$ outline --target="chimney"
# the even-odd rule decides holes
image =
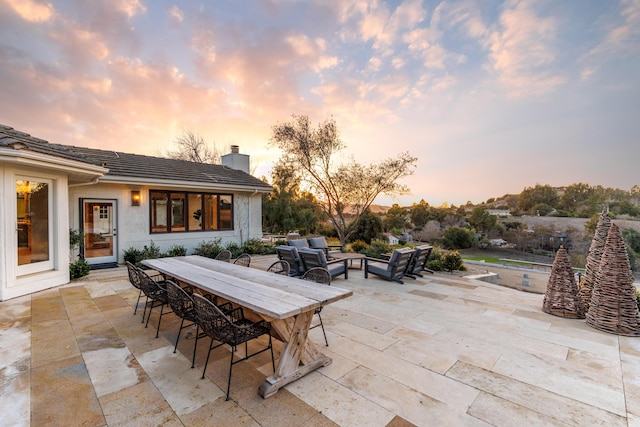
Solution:
[[[231,145],[231,153],[221,156],[221,161],[222,165],[226,166],[233,169],[240,170],[246,173],[250,173],[250,157],[247,155],[239,153],[239,145]]]

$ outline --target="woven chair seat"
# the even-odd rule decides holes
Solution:
[[[204,378],[210,355],[212,350],[224,344],[231,346],[233,350],[231,353],[226,398],[228,400],[233,365],[250,358],[267,350],[271,351],[272,366],[275,372],[275,365],[273,352],[271,333],[271,324],[262,320],[255,323],[244,317],[243,309],[239,307],[225,313],[209,300],[195,293],[193,297],[198,326],[210,337],[211,341],[209,350],[203,371],[202,378]],[[248,341],[261,337],[263,335],[268,335],[269,339],[267,346],[251,354],[248,353]],[[245,357],[234,361],[235,347],[245,343]],[[214,346],[214,341],[220,342]]]
[[[268,267],[267,271],[272,273],[284,275],[288,276],[290,272],[290,267],[288,262],[284,260],[278,260],[272,264]]]
[[[141,298],[144,293],[143,292],[140,285],[140,278],[136,267],[130,262],[126,261],[125,263],[128,271],[128,275],[130,283],[137,289],[139,290],[138,296],[134,310],[134,316],[137,312],[137,309]]]

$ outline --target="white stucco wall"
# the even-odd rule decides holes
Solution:
[[[69,234],[68,183],[67,176],[59,172],[8,163],[0,164],[0,198],[3,202],[0,208],[0,226],[3,230],[0,234],[0,301],[28,294],[69,282]],[[17,242],[16,193],[15,184],[17,176],[23,176],[39,178],[51,181],[52,200],[50,208],[51,239],[49,243],[51,250],[51,262],[49,267],[25,274],[18,266]]]
[[[234,230],[222,231],[168,233],[150,234],[149,192],[150,187],[145,185],[137,186],[122,184],[110,184],[100,183],[97,184],[70,188],[69,204],[71,228],[80,229],[81,224],[80,199],[110,199],[117,201],[117,215],[116,219],[118,262],[123,263],[123,251],[132,247],[140,249],[152,242],[164,253],[173,245],[184,245],[189,255],[202,241],[210,241],[219,238],[224,246],[228,242],[234,242],[240,244],[250,238],[262,238],[262,201],[260,192],[255,194],[247,192],[234,194]],[[131,190],[140,190],[141,200],[140,206],[131,206]],[[187,191],[215,192],[216,190],[208,189],[199,190],[191,188]],[[186,191],[180,188],[165,188],[171,191]],[[165,189],[154,184],[153,189]],[[217,190],[226,193],[229,190]]]

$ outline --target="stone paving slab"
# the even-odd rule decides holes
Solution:
[[[127,281],[126,268],[95,271],[88,277],[60,287],[0,303],[0,414],[0,426],[59,425],[117,426],[122,425],[357,426],[505,425],[640,425],[640,339],[620,337],[595,330],[581,321],[548,315],[541,310],[543,296],[441,273],[399,284],[371,277],[365,281],[361,271],[351,270],[349,280],[336,280],[333,285],[353,290],[354,296],[324,307],[322,314],[330,347],[325,347],[320,328],[311,331],[310,336],[334,362],[294,382],[267,400],[258,397],[257,386],[272,370],[268,354],[234,366],[230,401],[224,401],[230,350],[222,347],[213,351],[205,379],[200,379],[209,340],[198,346],[195,369],[190,369],[194,340],[181,338],[177,353],[172,353],[179,323],[174,315],[163,316],[159,338],[154,338],[159,310],[155,310],[148,329],[141,322],[142,302],[135,317],[132,310],[139,293]],[[274,258],[254,257],[252,266],[266,268]],[[282,346],[276,341],[274,349],[277,358]]]

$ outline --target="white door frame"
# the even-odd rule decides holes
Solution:
[[[92,266],[99,265],[110,265],[117,264],[118,260],[118,228],[117,220],[118,216],[117,203],[117,199],[87,198],[80,198],[80,225],[85,237],[83,247],[81,253],[85,260]],[[96,219],[94,214],[92,224],[86,223],[92,219],[86,218],[86,205],[94,205],[92,211],[99,215],[108,215],[102,219],[102,224],[96,224],[101,218]],[[100,241],[95,241],[96,236],[104,242],[104,246]],[[87,225],[92,225],[91,229],[87,229]],[[111,249],[111,253],[108,253],[108,249]]]

